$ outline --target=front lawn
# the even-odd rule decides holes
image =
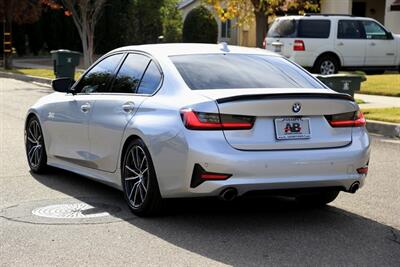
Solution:
[[[14,73],[26,75],[40,77],[44,78],[55,79],[55,77],[54,73],[52,69],[17,69],[7,70],[1,69],[1,71],[12,72]],[[82,73],[83,72],[77,71],[75,73],[75,80],[77,80],[79,78]]]
[[[390,122],[396,123],[400,123],[400,108],[379,108],[363,109],[364,108],[361,109],[367,119]]]
[[[380,75],[367,75],[367,80],[361,84],[361,90],[357,93],[377,95],[394,96],[400,97],[400,74],[384,74]]]

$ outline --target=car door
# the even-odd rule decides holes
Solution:
[[[132,53],[128,54],[118,71],[108,93],[100,94],[96,95],[95,103],[92,115],[90,120],[89,131],[92,160],[92,165],[98,169],[103,171],[112,172],[116,170],[122,138],[126,127],[128,123],[133,117],[143,101],[152,94],[158,87],[161,81],[161,73],[156,63],[149,57],[142,54]]]
[[[361,22],[357,20],[339,20],[337,27],[337,37],[335,41],[335,49],[342,59],[342,66],[347,67],[364,66],[365,62],[366,50],[366,43],[364,38],[365,34]]]
[[[86,167],[90,167],[90,158],[91,160],[89,141],[89,122],[94,104],[94,100],[93,93],[105,91],[118,64],[122,58],[122,54],[105,58],[91,68],[79,81],[73,88],[74,94],[67,94],[59,100],[51,105],[49,109],[47,128],[49,133],[50,139],[48,150],[48,154],[63,160]]]
[[[371,20],[362,20],[362,24],[364,28],[366,37],[366,59],[365,66],[395,66],[395,61],[396,43],[392,36],[380,25],[376,22]]]

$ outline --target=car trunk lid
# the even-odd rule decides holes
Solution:
[[[296,89],[292,88],[284,89],[235,89],[213,90],[200,90],[200,94],[216,101],[220,114],[227,114],[256,117],[254,125],[250,130],[224,130],[224,134],[227,141],[232,147],[242,150],[276,150],[330,148],[346,146],[352,142],[352,127],[333,128],[324,116],[349,112],[358,110],[357,105],[349,95],[339,94],[327,89]],[[298,127],[303,128],[297,133]],[[299,110],[293,109],[298,106]]]

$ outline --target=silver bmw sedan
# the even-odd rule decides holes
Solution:
[[[86,71],[78,81],[65,78],[54,80],[52,86],[56,92],[42,98],[28,110],[25,126],[25,140],[28,163],[33,172],[41,173],[49,166],[65,169],[91,178],[122,190],[128,205],[134,213],[141,216],[157,214],[162,208],[164,199],[209,196],[218,196],[225,200],[253,193],[272,193],[288,195],[303,203],[315,205],[324,205],[334,200],[341,191],[355,193],[363,184],[368,171],[370,143],[363,115],[352,97],[332,91],[299,66],[276,54],[260,49],[208,44],[159,44],[125,47],[114,50],[103,56]]]

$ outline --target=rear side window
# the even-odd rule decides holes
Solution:
[[[273,37],[275,38],[280,37],[280,38],[284,37],[288,38],[293,37],[295,37],[296,33],[296,20],[292,19],[276,19],[271,26],[271,27],[268,32],[267,37]]]
[[[338,29],[337,38],[342,39],[363,39],[364,37],[364,30],[360,22],[356,20],[339,20],[338,25]]]
[[[194,90],[209,89],[232,89],[255,88],[323,88],[323,86],[310,75],[289,61],[281,57],[260,55],[236,54],[205,54],[201,55],[188,55],[174,56],[170,57],[176,67],[184,80],[189,87]]]
[[[330,25],[331,25],[329,20],[310,20],[300,19],[298,25],[298,32],[297,36],[303,38],[329,38],[330,30]]]
[[[76,92],[81,93],[85,93],[85,94],[89,93],[106,92],[108,91],[107,85],[113,75],[115,70],[122,58],[124,54],[117,54],[108,57],[102,60],[85,74],[75,88]]]
[[[153,94],[157,89],[161,81],[162,77],[162,76],[157,66],[154,61],[151,61],[147,68],[145,73],[140,83],[139,87],[137,91],[138,94]]]
[[[135,93],[144,72],[150,61],[150,58],[143,55],[137,54],[129,54],[123,63],[116,77],[111,91],[115,93]]]

